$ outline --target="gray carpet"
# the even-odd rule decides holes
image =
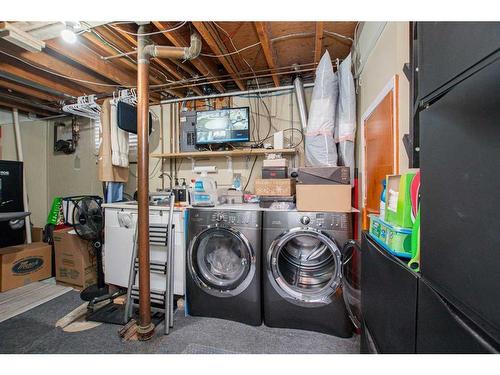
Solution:
[[[234,322],[217,319],[193,317],[186,317],[180,312],[175,314],[174,328],[168,336],[162,335],[162,327],[156,330],[156,335],[148,342],[128,342],[122,343],[117,333],[118,326],[104,324],[90,330],[76,333],[68,333],[54,327],[56,321],[81,304],[78,293],[70,292],[29,311],[0,323],[0,353],[152,353],[197,354],[267,353],[272,354],[284,353],[288,354],[315,353],[335,354],[339,353],[359,353],[359,338],[343,339],[328,335],[298,330],[269,328],[265,326],[253,327]]]

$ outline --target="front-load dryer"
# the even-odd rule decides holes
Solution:
[[[264,322],[266,326],[310,330],[335,335],[341,337],[350,337],[353,332],[353,321],[349,314],[352,310],[349,299],[344,299],[343,290],[344,276],[351,276],[352,267],[347,267],[353,258],[352,248],[349,252],[348,260],[342,253],[342,247],[352,236],[352,217],[350,213],[303,212],[290,211],[265,211],[263,215],[263,294]]]
[[[209,208],[193,208],[189,210],[188,229],[187,233],[189,243],[186,261],[186,297],[189,314],[195,316],[211,317],[231,320],[257,326],[262,324],[261,291],[261,236],[262,212],[255,210],[228,210]]]

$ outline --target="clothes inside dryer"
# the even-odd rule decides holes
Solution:
[[[208,284],[216,287],[222,290],[232,289],[243,281],[249,272],[250,256],[247,246],[242,240],[229,231],[222,228],[208,231],[201,235],[197,244],[196,261],[199,276]]]

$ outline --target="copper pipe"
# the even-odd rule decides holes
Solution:
[[[139,286],[139,324],[137,330],[139,340],[145,341],[151,338],[154,333],[154,325],[151,321],[150,278],[149,223],[149,126],[148,122],[149,116],[149,69],[150,57],[145,52],[145,48],[149,43],[149,39],[144,36],[138,36],[138,68],[137,73],[138,101],[137,108],[138,162],[138,235]],[[139,35],[147,32],[148,28],[146,25],[140,25],[138,31]]]
[[[137,76],[137,86],[138,100],[137,109],[138,161],[137,165],[138,171],[138,247],[139,273],[139,323],[137,330],[139,340],[144,341],[150,339],[154,333],[154,325],[151,320],[150,275],[149,222],[149,126],[148,122],[149,116],[149,62],[152,57],[157,57],[181,59],[195,59],[201,51],[201,40],[197,34],[191,35],[191,45],[187,47],[179,47],[157,46],[150,44],[149,38],[144,34],[148,32],[149,27],[146,23],[138,27],[137,46],[137,61],[138,65]]]

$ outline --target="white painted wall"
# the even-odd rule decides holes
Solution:
[[[27,117],[20,115],[20,129],[24,158],[25,175],[30,209],[32,213],[31,218],[32,223],[36,226],[41,226],[45,224],[47,216],[47,165],[46,161],[47,149],[46,137],[47,131],[47,121],[31,121]],[[17,160],[17,156],[12,114],[10,111],[0,111],[0,124],[2,135],[0,139],[0,143],[2,151],[0,158],[4,160]]]

